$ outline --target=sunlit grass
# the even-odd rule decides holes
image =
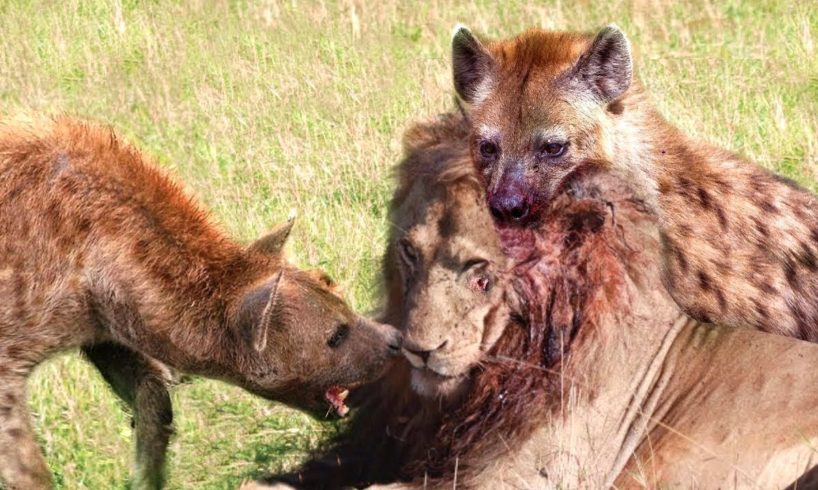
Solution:
[[[231,234],[246,242],[296,210],[299,216],[288,251],[300,266],[324,268],[339,281],[354,306],[369,312],[378,306],[378,266],[386,229],[386,208],[391,191],[390,168],[399,156],[401,130],[410,119],[444,111],[452,107],[448,40],[456,21],[492,36],[508,36],[530,26],[588,30],[614,21],[629,33],[636,47],[640,74],[663,112],[687,132],[739,151],[812,187],[818,179],[818,7],[814,3],[765,0],[759,2],[639,0],[474,3],[381,1],[373,2],[71,0],[64,2],[12,0],[0,3],[0,113],[20,110],[65,111],[108,122],[178,175]],[[232,488],[241,478],[295,463],[335,428],[215,382],[198,380],[174,390],[177,434],[171,447],[171,488]],[[96,373],[73,354],[43,365],[32,383],[31,405],[40,439],[58,483],[63,488],[121,488],[127,484],[132,445],[129,419]]]

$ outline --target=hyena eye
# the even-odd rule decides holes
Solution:
[[[337,348],[345,340],[349,333],[350,327],[346,324],[340,324],[336,329],[332,335],[328,340],[327,343],[330,348]]]
[[[499,155],[500,150],[498,146],[494,143],[489,141],[482,141],[479,145],[479,150],[481,157],[487,160],[495,160]]]
[[[539,153],[543,156],[550,158],[554,158],[563,155],[566,149],[567,145],[566,143],[558,142],[548,142],[540,147]]]

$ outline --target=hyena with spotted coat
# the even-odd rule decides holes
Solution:
[[[343,387],[374,379],[399,351],[400,334],[393,328],[364,319],[350,310],[323,273],[302,271],[287,263],[279,252],[289,231],[288,224],[245,248],[230,240],[182,190],[143,158],[137,150],[119,141],[112,131],[66,118],[0,122],[0,485],[10,489],[42,489],[51,487],[51,477],[34,439],[26,406],[25,383],[32,369],[47,358],[71,348],[81,348],[120,397],[133,408],[136,442],[136,488],[157,488],[163,485],[163,465],[173,416],[166,386],[167,366],[186,372],[226,380],[261,396],[324,415],[330,402],[343,413]]]
[[[570,188],[572,176],[589,169],[605,168],[629,180],[643,204],[658,214],[663,240],[665,283],[675,300],[691,315],[700,320],[758,329],[818,342],[818,199],[805,189],[733,153],[688,137],[658,114],[641,83],[634,78],[630,44],[623,32],[612,25],[595,34],[530,30],[508,40],[481,43],[466,27],[457,28],[453,38],[454,86],[465,103],[472,127],[471,154],[486,184],[488,203],[498,227],[507,229],[536,222],[542,209],[556,194]]]

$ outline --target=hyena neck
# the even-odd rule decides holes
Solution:
[[[630,129],[614,134],[622,144],[617,150],[626,156],[625,165],[617,164],[615,152],[610,162],[635,186],[647,205],[657,214],[663,247],[663,273],[666,286],[677,303],[689,314],[699,320],[733,326],[744,326],[809,340],[818,340],[818,229],[818,197],[796,184],[733,153],[687,137],[654,112],[633,117]]]
[[[735,153],[689,137],[668,122],[651,106],[644,104],[649,109],[637,112],[617,125],[614,139],[618,142],[614,155],[623,155],[622,163],[612,163],[636,186],[635,190],[658,216],[662,233],[685,240],[692,234],[722,241],[735,238],[734,247],[748,248],[753,244],[763,244],[782,257],[792,252],[791,248],[803,248],[802,241],[815,242],[818,237],[818,207],[815,196],[789,179],[778,175]],[[771,233],[779,235],[778,244],[769,243]]]
[[[602,118],[602,143],[605,159],[613,165],[613,170],[631,184],[636,195],[655,211],[659,206],[660,189],[666,173],[665,165],[670,157],[679,148],[669,148],[671,142],[676,145],[684,141],[683,135],[663,118],[652,106],[647,95],[640,90],[628,95],[620,102],[624,109],[620,115],[605,114]]]
[[[239,312],[247,298],[249,288],[268,279],[271,274],[268,266],[260,269],[251,261],[239,261],[230,275],[223,279],[224,282],[209,295],[201,298],[204,304],[187,318],[186,327],[192,332],[190,340],[199,339],[193,343],[183,338],[183,343],[172,342],[180,347],[175,358],[180,364],[179,368],[186,372],[225,380],[231,382],[245,378],[248,372],[268,368],[270,366],[257,366],[260,358],[250,339],[249,325],[241,324]]]
[[[233,326],[236,307],[241,299],[239,293],[231,288],[226,288],[218,293],[197,298],[197,305],[188,313],[183,313],[180,317],[179,328],[172,331],[170,337],[159,348],[159,353],[166,357],[166,362],[175,368],[186,373],[222,379],[232,379],[235,375],[235,360],[228,357],[228,353],[245,358],[251,353],[243,351],[244,343]]]
[[[159,281],[138,266],[131,269],[132,273],[120,278],[99,291],[96,309],[111,326],[111,333],[115,339],[182,372],[219,378],[232,378],[237,364],[233,356],[248,357],[243,349],[248,342],[241,338],[235,324],[235,318],[247,285],[263,280],[263,276],[245,256],[241,249],[232,247],[221,256],[211,249],[209,256],[168,251],[164,257],[172,261],[179,274]],[[220,248],[220,243],[212,243],[213,250]]]
[[[641,90],[627,96],[622,102],[626,109],[620,116],[604,118],[604,146],[607,160],[613,165],[613,169],[633,185],[635,193],[662,219],[673,219],[666,213],[667,197],[680,193],[697,198],[694,194],[709,193],[718,198],[725,197],[732,192],[728,183],[744,180],[748,183],[759,178],[771,182],[772,186],[785,185],[780,182],[772,182],[776,177],[752,163],[730,152],[691,138],[670,123],[653,107],[645,93]]]

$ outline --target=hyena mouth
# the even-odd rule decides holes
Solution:
[[[533,230],[529,228],[507,227],[494,227],[500,240],[503,252],[513,259],[520,261],[525,259],[535,251],[535,234]]]
[[[345,416],[349,411],[349,407],[344,403],[349,394],[349,389],[340,386],[334,385],[327,389],[324,395],[325,399],[330,403],[330,410],[334,410],[341,417]]]

